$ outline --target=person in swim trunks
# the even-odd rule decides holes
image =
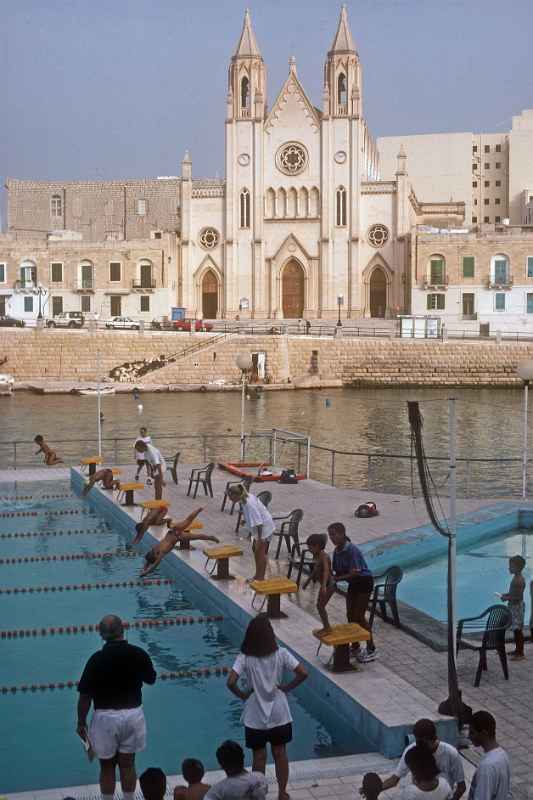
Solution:
[[[56,452],[51,449],[46,443],[42,435],[35,435],[34,441],[39,447],[35,454],[43,453],[44,459],[44,463],[48,466],[53,466],[60,463],[64,463],[62,459],[57,456]]]
[[[108,490],[117,490],[120,486],[120,481],[114,479],[113,472],[111,468],[103,468],[105,469],[98,470],[89,480],[86,484],[82,492],[83,496],[87,495],[96,483],[101,483],[101,488]]]
[[[193,512],[184,520],[181,523],[171,519],[167,521],[169,529],[164,538],[157,544],[146,554],[144,567],[141,573],[141,578],[154,571],[165,557],[173,550],[180,541],[185,541],[189,542],[195,540],[219,542],[217,537],[199,533],[192,531],[187,531],[195,518],[202,510],[202,507]]]

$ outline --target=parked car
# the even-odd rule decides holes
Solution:
[[[8,316],[0,316],[0,327],[24,327],[25,325],[24,320],[16,319],[12,317]]]
[[[140,330],[140,322],[128,317],[120,316],[122,317],[115,317],[109,320],[105,323],[105,327],[109,329],[121,329]]]
[[[205,330],[206,331],[210,331],[213,329],[213,325],[202,320],[198,319],[169,320],[161,321],[154,319],[151,324],[152,329],[157,330],[189,331],[193,330],[197,332]]]
[[[85,319],[83,313],[79,311],[70,311],[68,312],[62,312],[56,315],[51,319],[47,320],[47,327],[53,328],[56,327],[79,328],[84,326]]]

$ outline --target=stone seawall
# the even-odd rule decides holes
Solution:
[[[122,363],[177,353],[194,343],[201,343],[201,349],[180,358],[174,363],[146,375],[134,384],[147,386],[178,384],[189,385],[240,382],[240,373],[235,363],[236,356],[243,352],[264,352],[266,356],[266,371],[269,382],[303,387],[346,384],[360,386],[417,385],[440,385],[517,386],[516,367],[524,359],[533,359],[533,343],[456,342],[374,339],[322,339],[310,337],[258,336],[250,337],[231,335],[224,339],[202,335],[140,335],[136,333],[52,331],[0,331],[0,358],[7,354],[8,362],[3,369],[13,374],[19,382],[35,379],[94,381],[96,377],[96,360],[99,353],[103,375]]]

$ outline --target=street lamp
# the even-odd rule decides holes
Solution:
[[[527,493],[527,476],[528,454],[528,393],[529,383],[533,378],[533,360],[527,360],[520,363],[517,368],[517,375],[522,379],[524,386],[523,419],[523,439],[522,462],[522,497],[526,499]]]
[[[39,283],[37,287],[34,291],[38,296],[39,300],[39,307],[37,319],[40,321],[43,319],[42,308],[42,298],[46,293],[46,288]]]
[[[344,296],[341,294],[337,296],[338,314],[337,328],[338,327],[342,327],[341,314],[341,307],[344,303]]]
[[[244,430],[245,410],[246,371],[248,372],[252,369],[253,363],[251,354],[247,353],[241,353],[236,356],[235,362],[237,366],[241,371],[241,421],[240,444],[240,453],[241,461],[244,461],[245,455],[245,434]]]

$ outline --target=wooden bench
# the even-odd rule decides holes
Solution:
[[[88,467],[88,472],[89,476],[93,476],[96,471],[96,466],[103,463],[102,457],[98,456],[91,456],[93,457],[88,457],[81,460],[81,469],[83,473],[85,467]]]
[[[278,619],[287,617],[287,615],[281,611],[280,605],[281,595],[286,594],[298,593],[298,588],[297,583],[291,580],[281,577],[258,581],[251,581],[250,586],[257,595],[262,595],[266,598],[267,604],[267,615],[272,619]],[[254,603],[252,600],[252,608]]]
[[[329,632],[321,634],[316,630],[312,632],[319,642],[318,653],[322,644],[333,647],[333,655],[330,666],[332,672],[339,672],[354,671],[358,668],[350,663],[350,644],[371,640],[370,632],[357,624],[351,623],[344,624],[333,626]]]
[[[135,506],[134,495],[134,491],[144,489],[144,484],[136,482],[131,482],[127,483],[120,483],[119,486],[118,501],[119,503],[122,495],[124,496],[124,506]]]
[[[170,505],[170,502],[162,499],[154,500],[145,500],[140,502],[139,504],[142,509],[141,516],[141,521],[147,511],[148,513],[150,510],[159,509],[169,509]]]
[[[229,572],[229,559],[232,557],[242,556],[243,552],[242,548],[232,545],[216,545],[216,546],[204,548],[203,552],[206,557],[206,562],[205,566],[206,570],[210,560],[215,560],[216,564],[216,573],[214,575],[215,565],[209,573],[214,580],[231,580],[235,578]]]

